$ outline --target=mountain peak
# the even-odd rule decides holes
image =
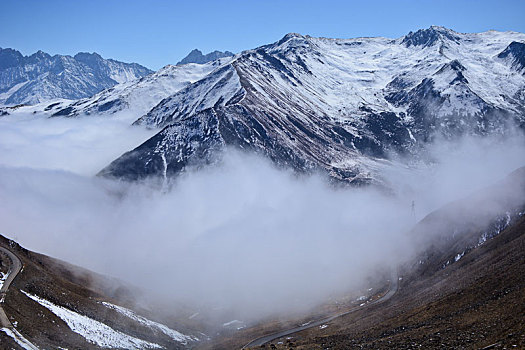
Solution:
[[[78,61],[82,61],[80,62],[89,61],[96,61],[103,60],[103,59],[99,54],[95,52],[91,53],[85,52],[79,52],[73,57]]]
[[[426,47],[433,46],[437,42],[443,39],[446,39],[454,41],[458,41],[458,37],[456,32],[450,29],[440,26],[433,25],[426,29],[421,29],[414,32],[410,32],[403,38],[402,43],[408,47],[413,46],[419,46]]]
[[[428,29],[436,31],[446,32],[453,31],[443,26],[435,25],[431,25]]]
[[[178,63],[178,64],[184,60],[187,59],[200,58],[198,57],[204,56],[201,50],[197,49],[193,49],[185,58]]]
[[[213,61],[220,58],[234,56],[233,52],[228,51],[224,51],[224,52],[216,50],[205,55],[198,49],[193,49],[187,56],[176,64],[179,65],[191,63],[195,63],[202,64]]]
[[[304,36],[300,34],[295,32],[290,32],[292,33],[287,33],[282,39],[282,40],[286,40],[294,38],[304,38]]]
[[[38,50],[38,51],[30,56],[28,57],[32,58],[43,59],[48,59],[52,57],[47,53],[41,50]]]
[[[292,32],[291,32],[282,37],[276,44],[277,44],[277,46],[281,45],[287,42],[300,40],[304,40],[308,37],[298,33]]]
[[[8,67],[13,67],[18,65],[23,58],[23,56],[19,51],[9,48],[0,48],[0,70],[10,68]]]

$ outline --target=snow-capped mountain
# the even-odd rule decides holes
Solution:
[[[152,71],[136,63],[125,63],[109,59],[104,59],[96,53],[78,53],[74,57],[58,55],[52,56],[44,52],[40,51],[30,56],[24,56],[16,50],[0,48],[0,104],[12,105],[19,104],[32,104],[55,99],[77,99],[91,96],[104,89],[139,78],[152,73]]]
[[[467,133],[475,134],[504,133],[510,122],[525,127],[525,78],[523,66],[525,34],[493,31],[465,35],[442,27],[434,26],[397,39],[379,38],[332,39],[288,34],[278,42],[243,52],[202,79],[165,99],[135,123],[163,129],[159,133],[135,149],[125,154],[104,169],[100,174],[134,180],[151,175],[176,174],[188,166],[213,162],[216,151],[231,146],[264,154],[278,164],[289,166],[299,171],[325,170],[335,179],[356,182],[369,181],[376,167],[390,150],[409,153],[431,139],[436,133],[451,137]]]
[[[177,65],[181,65],[191,63],[204,64],[222,58],[234,56],[233,52],[225,51],[224,52],[218,51],[214,51],[209,53],[205,55],[198,49],[193,49],[187,56],[177,63]]]
[[[111,114],[123,111],[138,118],[150,110],[162,100],[206,76],[222,63],[226,62],[232,59],[226,58],[205,64],[187,64],[178,66],[168,65],[156,72],[140,79],[116,85],[100,92],[91,97],[72,102],[55,103],[46,107],[55,116],[68,116]]]

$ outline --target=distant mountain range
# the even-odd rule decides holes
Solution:
[[[152,71],[147,68],[135,63],[125,63],[110,59],[105,59],[96,53],[79,53],[74,56],[50,55],[41,50],[29,56],[24,56],[17,50],[0,48],[0,104],[14,105],[19,104],[32,104],[55,99],[68,99],[75,100],[80,98],[89,97],[103,90],[120,83],[125,83],[152,73]]]
[[[69,103],[56,103],[45,108],[46,114],[67,117],[94,114],[112,114],[123,110],[137,118],[134,124],[160,129],[158,133],[138,147],[124,154],[101,171],[101,175],[132,180],[142,179],[151,176],[173,176],[193,165],[198,167],[215,162],[219,153],[228,147],[250,151],[266,156],[280,166],[289,167],[299,172],[325,172],[335,180],[353,184],[371,183],[392,150],[402,154],[414,154],[437,135],[451,139],[467,134],[504,134],[516,128],[525,129],[525,34],[514,32],[459,33],[443,27],[431,26],[396,39],[380,38],[328,39],[290,33],[277,42],[203,64],[192,63],[165,67],[154,74],[136,81],[118,85],[89,98]]]
[[[138,118],[148,112],[163,99],[168,97],[191,84],[201,79],[211,72],[220,65],[220,59],[206,64],[201,64],[167,65],[158,71],[143,78],[120,84],[89,97],[72,102],[57,102],[49,106],[48,110],[55,116],[69,116],[103,114],[113,114],[121,111],[125,111],[130,115],[134,115]]]
[[[218,51],[214,51],[205,55],[198,49],[194,49],[183,59],[176,65],[181,65],[191,63],[204,64],[221,58],[234,56],[233,52],[225,51],[224,52]]]

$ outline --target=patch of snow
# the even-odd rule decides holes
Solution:
[[[234,324],[244,323],[241,321],[237,320],[233,320],[229,322],[223,324],[224,327],[227,327]]]
[[[409,136],[412,141],[417,142],[417,141],[413,135],[410,129],[411,128],[406,128],[406,129],[408,132]]]
[[[464,255],[465,253],[465,251],[461,252],[463,253],[458,253],[455,258],[455,262],[459,261]]]
[[[0,272],[0,290],[3,286],[3,285],[9,274],[7,273]],[[3,297],[2,300],[0,302],[3,302]]]
[[[223,327],[235,328],[236,330],[240,330],[246,327],[246,326],[243,321],[235,320],[233,320],[229,322],[223,324]]]
[[[162,348],[160,345],[142,340],[113,329],[105,324],[73,311],[61,306],[56,305],[47,300],[41,298],[35,295],[22,291],[26,296],[42,305],[64,321],[72,331],[84,337],[87,341],[100,347],[109,348],[141,349],[156,348]]]
[[[199,338],[185,335],[162,324],[148,319],[135,313],[135,312],[129,309],[116,305],[106,302],[101,303],[108,308],[112,309],[135,321],[152,329],[156,329],[168,336],[175,341],[185,344],[189,341],[195,341]]]
[[[478,243],[478,247],[479,246],[483,244],[487,241],[488,237],[488,235],[485,231],[479,239]]]

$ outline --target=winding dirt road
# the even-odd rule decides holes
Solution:
[[[0,253],[7,256],[10,259],[11,263],[8,273],[8,276],[0,289],[0,326],[3,328],[14,328],[9,320],[2,307],[3,302],[8,289],[14,279],[22,269],[22,264],[19,258],[13,253],[9,250],[2,247],[0,247]]]
[[[377,304],[382,303],[388,300],[397,292],[398,288],[398,278],[397,274],[393,274],[391,278],[390,285],[388,292],[380,298],[374,301],[367,303],[364,307],[358,306],[353,308],[343,313],[339,314],[320,320],[309,323],[306,325],[300,326],[290,329],[274,333],[258,338],[254,340],[242,347],[244,349],[261,346],[273,340],[286,336],[311,328],[315,327],[320,326],[333,320],[339,317],[347,315],[351,313],[369,306]]]
[[[22,349],[31,350],[38,350],[40,349],[22,336],[9,320],[2,306],[8,289],[13,281],[22,269],[23,265],[19,258],[12,252],[6,248],[0,247],[0,253],[7,256],[11,262],[7,277],[0,289],[0,331],[2,331],[14,339],[14,340]]]

